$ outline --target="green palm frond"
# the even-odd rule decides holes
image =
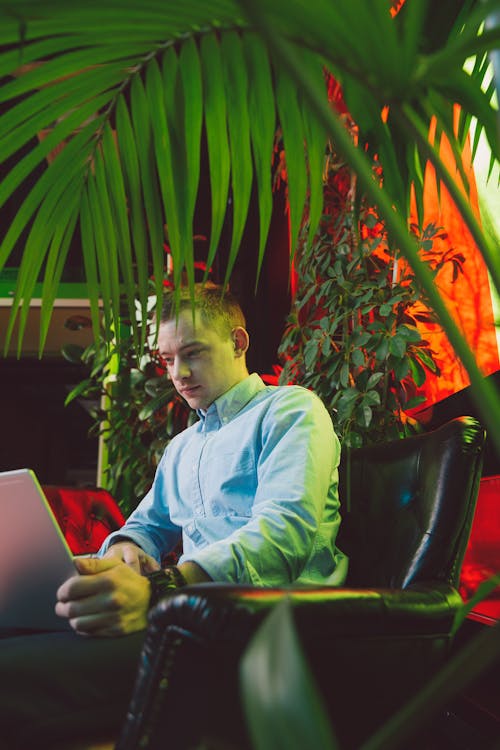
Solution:
[[[408,81],[408,91],[401,90],[398,76],[389,71],[386,78],[380,77],[380,84],[385,90],[396,125],[392,132],[392,145],[388,138],[385,144],[389,154],[393,148],[394,159],[384,162],[384,188],[375,182],[364,152],[354,146],[351,139],[309,82],[306,73],[297,62],[292,45],[283,37],[278,38],[271,31],[266,4],[261,0],[242,0],[249,15],[267,40],[295,80],[296,87],[306,92],[310,106],[321,118],[326,130],[331,134],[338,150],[356,172],[360,185],[384,218],[389,235],[410,263],[416,278],[428,297],[452,345],[468,372],[480,411],[496,443],[500,448],[500,432],[497,427],[500,416],[500,404],[492,385],[484,379],[473,354],[446,307],[428,269],[419,257],[416,245],[408,235],[406,224],[411,185],[419,185],[411,170],[412,162],[407,159],[408,170],[404,197],[391,193],[391,186],[398,184],[396,176],[388,174],[388,168],[397,163],[398,145],[411,150],[416,149],[422,154],[424,163],[430,159],[456,199],[464,220],[479,243],[497,289],[500,289],[500,265],[490,238],[481,232],[471,211],[455,187],[447,169],[440,159],[436,149],[431,148],[427,140],[430,117],[420,131],[412,126],[412,118],[421,115],[422,101],[428,92],[418,79]],[[455,143],[460,134],[454,136],[451,103],[446,114],[448,120],[441,124],[452,140],[454,152],[458,154],[458,148]],[[368,68],[358,71],[356,85],[361,86],[367,80],[366,91],[376,97],[375,90],[371,83]],[[494,156],[498,159],[498,144],[494,132],[486,130]],[[308,42],[329,61],[326,49],[321,48],[321,33],[319,31],[317,45],[311,37]],[[483,92],[479,87],[473,102],[475,106],[482,100]],[[349,110],[354,111],[348,93],[346,99]],[[365,133],[370,124],[368,116],[365,121]],[[370,132],[376,136],[377,127]]]
[[[210,175],[211,229],[207,264],[217,256],[222,229],[228,218],[232,233],[226,270],[228,278],[236,260],[254,189],[259,211],[260,233],[256,264],[261,267],[272,210],[271,179],[274,136],[279,125],[286,153],[292,255],[307,202],[312,239],[322,206],[321,170],[326,136],[333,138],[385,218],[390,232],[412,264],[419,262],[406,229],[412,185],[421,207],[425,164],[430,160],[453,194],[453,180],[426,139],[432,117],[437,116],[437,133],[447,133],[460,173],[460,152],[471,115],[487,136],[495,160],[499,160],[498,119],[492,100],[494,86],[480,88],[486,72],[485,54],[500,47],[498,0],[464,0],[450,24],[440,22],[439,35],[432,25],[433,4],[425,0],[407,0],[401,12],[392,20],[387,0],[205,0],[89,0],[84,4],[55,0],[0,0],[0,163],[11,165],[0,184],[0,209],[26,179],[45,166],[4,233],[0,251],[0,270],[7,265],[21,236],[26,236],[7,338],[8,347],[16,318],[20,318],[20,341],[37,280],[44,277],[41,349],[72,235],[79,231],[96,336],[101,311],[108,326],[123,310],[134,322],[136,297],[145,309],[150,274],[161,289],[166,239],[171,249],[176,282],[184,275],[194,284],[193,220],[199,191],[201,148],[206,148]],[[358,127],[358,146],[326,103],[323,65],[340,81],[348,108]],[[459,208],[482,252],[496,286],[500,289],[500,266],[496,251],[455,189]],[[481,379],[473,358],[437,296],[435,308],[474,381]],[[383,189],[373,183],[371,154],[377,153],[384,169]],[[457,132],[453,120],[453,103],[459,103],[464,113]],[[465,73],[465,60],[475,55],[477,63]],[[384,106],[389,109],[386,123],[379,117]],[[422,270],[421,285],[432,284]]]
[[[240,245],[256,180],[260,215],[259,269],[262,261],[272,210],[271,166],[278,113],[282,113],[290,153],[301,150],[301,160],[289,159],[292,224],[297,235],[309,182],[303,142],[311,142],[310,164],[315,173],[310,192],[316,221],[321,212],[321,157],[327,136],[318,130],[285,73],[268,59],[261,41],[246,29],[235,3],[224,2],[172,4],[151,0],[138,8],[137,2],[89,2],[82,9],[63,2],[40,3],[20,1],[12,12],[11,3],[0,3],[2,17],[0,44],[18,46],[0,53],[0,70],[11,75],[22,63],[24,72],[6,79],[0,89],[0,99],[7,107],[0,120],[0,158],[5,162],[44,131],[49,134],[17,161],[0,186],[0,207],[53,150],[65,145],[20,206],[0,248],[0,268],[6,265],[25,227],[33,226],[22,260],[7,340],[11,337],[20,303],[28,305],[37,281],[50,266],[52,293],[61,279],[69,234],[79,226],[96,336],[100,301],[107,326],[119,315],[122,292],[127,299],[127,316],[134,321],[134,300],[138,295],[144,308],[150,272],[161,287],[164,261],[163,245],[167,237],[172,254],[176,283],[185,271],[189,284],[194,284],[193,222],[200,177],[200,143],[206,137],[211,180],[211,234],[208,263],[213,262],[230,201],[232,234],[226,275],[229,279]],[[315,55],[304,49],[301,57],[322,85],[322,67]],[[54,295],[48,291],[42,317],[43,332],[47,330]],[[21,322],[21,341],[27,306]]]

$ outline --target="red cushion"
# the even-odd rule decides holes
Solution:
[[[469,543],[466,551],[460,579],[460,592],[465,599],[470,599],[474,594],[481,583],[493,575],[500,572],[500,476],[489,476],[481,479],[476,511],[474,516]],[[500,620],[500,585],[484,600],[474,606],[474,611]]]
[[[111,494],[103,489],[74,488],[44,485],[43,490],[72,552],[76,554],[95,553],[107,535],[112,531],[119,529],[125,521],[123,514]]]

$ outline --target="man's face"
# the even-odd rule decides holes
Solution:
[[[218,330],[204,323],[197,311],[193,322],[192,310],[182,310],[179,315],[178,319],[161,323],[158,335],[159,354],[165,361],[168,373],[175,388],[193,409],[207,409],[211,403],[243,378],[241,362],[235,351],[234,341],[230,334],[222,338]]]

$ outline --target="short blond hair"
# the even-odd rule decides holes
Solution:
[[[193,296],[188,288],[181,288],[177,294],[172,290],[167,290],[164,295],[161,316],[161,324],[176,319],[179,313],[184,310],[196,310],[200,315],[204,323],[214,327],[222,337],[230,335],[232,330],[236,327],[246,328],[245,316],[237,299],[229,290],[224,290],[222,286],[213,285],[195,284]]]

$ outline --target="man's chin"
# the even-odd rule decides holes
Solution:
[[[204,400],[198,389],[193,389],[193,393],[186,392],[182,393],[183,398],[192,409],[206,408],[204,404]]]

